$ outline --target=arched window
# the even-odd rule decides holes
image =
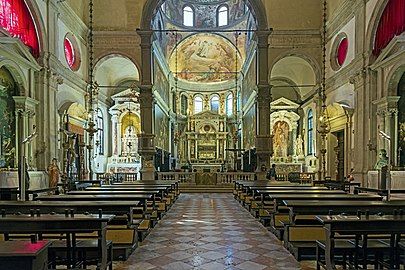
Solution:
[[[223,26],[228,25],[228,7],[226,6],[220,6],[217,11],[217,18],[218,26]]]
[[[194,113],[196,114],[202,111],[203,109],[203,101],[202,97],[198,96],[196,96],[194,100]]]
[[[37,31],[33,20],[24,0],[0,0],[0,26],[9,32],[11,36],[19,38],[22,42],[30,48],[32,53],[34,57],[39,57],[39,44],[38,40]]]
[[[217,96],[213,96],[211,99],[210,103],[211,111],[215,113],[218,113],[219,111],[219,97]]]
[[[98,132],[97,132],[98,150],[98,154],[100,154],[102,155],[104,151],[104,135],[103,137],[104,132],[103,125],[103,115],[101,110],[99,109],[98,108],[97,117],[97,126]]]
[[[405,31],[405,1],[401,0],[389,0],[384,10],[379,22],[375,37],[373,51],[373,55],[378,55],[388,44],[395,36],[400,34]]]
[[[183,25],[188,26],[194,26],[194,13],[193,9],[189,6],[185,6],[183,9]]]
[[[313,153],[313,114],[312,110],[309,110],[308,115],[308,130],[307,139],[308,145],[308,155],[314,154]]]
[[[233,95],[234,94],[230,93],[227,95],[226,102],[226,113],[228,116],[233,114]]]

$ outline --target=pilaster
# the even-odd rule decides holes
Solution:
[[[256,33],[258,40],[258,91],[256,99],[257,117],[256,143],[257,155],[257,166],[258,180],[265,179],[265,172],[261,172],[262,165],[270,168],[270,158],[272,154],[272,138],[270,132],[270,113],[271,91],[268,79],[268,51],[269,43],[268,41],[271,31],[257,31]]]

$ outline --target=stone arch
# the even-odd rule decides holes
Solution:
[[[301,51],[297,50],[290,50],[280,54],[274,59],[272,63],[269,64],[269,79],[271,78],[271,74],[275,65],[276,64],[281,60],[287,57],[291,56],[300,58],[306,61],[312,68],[315,75],[316,81],[318,83],[320,83],[322,77],[321,74],[322,74],[320,65],[318,63],[315,59],[315,58]]]
[[[158,7],[162,5],[165,0],[147,0],[144,5],[142,14],[141,25],[142,30],[151,30],[151,22],[153,18]],[[264,30],[268,29],[268,23],[265,6],[261,0],[250,0],[246,3],[253,12],[256,18],[258,30]]]
[[[134,59],[134,57],[126,52],[118,50],[110,50],[108,51],[96,56],[94,63],[94,70],[96,71],[100,64],[101,64],[105,61],[114,57],[121,57],[126,58],[132,62],[136,67],[139,74],[139,78],[141,78],[142,77],[141,72],[142,72],[141,68],[136,59]]]
[[[26,90],[29,89],[28,82],[27,78],[25,76],[23,71],[19,65],[13,61],[9,59],[3,59],[5,60],[0,60],[0,68],[5,67],[10,73],[15,81],[15,83],[19,86],[20,96],[22,91],[26,96],[27,94]]]
[[[389,0],[384,0],[380,1],[376,1],[376,3],[373,11],[370,18],[366,34],[365,41],[366,39],[365,46],[365,51],[368,54],[370,63],[375,62],[376,58],[372,53],[374,41],[375,36],[379,22],[380,19]]]
[[[405,72],[405,60],[403,59],[399,62],[395,64],[387,75],[386,85],[385,85],[384,89],[388,89],[387,90],[386,96],[396,96],[397,94],[397,88],[400,81],[402,77]]]

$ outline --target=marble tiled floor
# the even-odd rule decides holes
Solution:
[[[286,250],[282,246],[279,240],[256,220],[242,207],[233,198],[231,194],[182,194],[166,215],[152,231],[146,239],[125,262],[114,262],[114,270],[135,269],[147,270],[152,269],[171,269],[175,270],[192,269],[217,270],[226,269],[237,269],[256,270],[269,269],[284,270],[303,269],[307,270],[314,269],[314,264],[306,262],[301,264]]]

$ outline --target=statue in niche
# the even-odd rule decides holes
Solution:
[[[383,168],[388,166],[388,160],[387,153],[385,149],[381,149],[379,153],[379,158],[375,164],[374,168],[377,170],[382,170]]]

